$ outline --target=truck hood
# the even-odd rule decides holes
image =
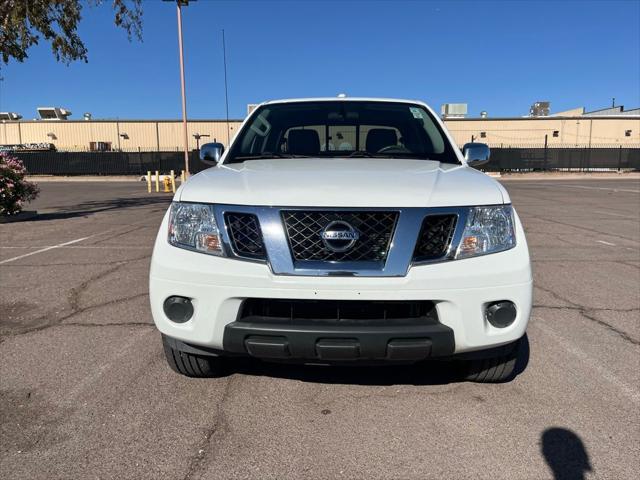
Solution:
[[[501,204],[509,202],[507,193],[500,184],[488,176],[470,167],[423,160],[356,158],[307,158],[297,159],[253,160],[210,168],[191,177],[178,192],[175,197],[182,201],[261,206],[355,207],[427,207]]]

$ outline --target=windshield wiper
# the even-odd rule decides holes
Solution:
[[[289,158],[311,158],[307,155],[291,154],[287,153],[271,152],[264,152],[257,155],[237,156],[233,157],[232,161],[239,160],[271,159],[282,158],[284,159]]]
[[[399,158],[427,160],[432,160],[425,155],[409,152],[395,152],[375,153],[359,150],[354,152],[347,156],[347,158]]]
[[[380,156],[381,155],[374,154],[364,150],[357,150],[350,154],[347,158],[356,158],[360,157],[375,158],[379,158]]]

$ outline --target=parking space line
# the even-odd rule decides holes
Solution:
[[[541,332],[555,343],[581,361],[584,365],[600,374],[600,376],[618,388],[622,393],[635,402],[640,402],[640,392],[635,388],[620,379],[614,374],[609,371],[598,362],[593,360],[589,355],[577,346],[575,346],[556,332],[540,322],[529,323],[529,330],[537,330]]]
[[[630,215],[619,214],[619,213],[608,212],[604,211],[594,210],[593,213],[596,213],[601,214],[614,216],[626,218]]]
[[[617,246],[613,243],[611,243],[606,241],[600,240],[596,240],[597,243],[599,243],[610,246]]]
[[[616,188],[596,187],[579,185],[559,184],[552,185],[548,184],[537,184],[543,186],[556,186],[572,188],[577,188],[593,190],[600,190],[617,192],[636,193],[640,193],[640,190],[629,189],[621,188]]]
[[[128,246],[104,244],[101,244],[97,246],[91,245],[64,245],[56,246],[58,245],[50,246],[46,245],[34,246],[0,246],[0,250],[7,249],[15,249],[19,250],[32,249],[38,249],[36,248],[45,249],[57,248],[70,249],[95,249],[99,250],[106,249],[133,250],[151,250],[153,247],[145,246]]]
[[[27,257],[40,253],[69,245],[83,241],[96,235],[92,235],[90,236],[81,238],[55,245],[44,248],[15,257],[0,261],[0,264],[4,264]]]

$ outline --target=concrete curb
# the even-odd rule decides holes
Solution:
[[[502,180],[559,180],[578,179],[582,180],[597,179],[640,179],[640,172],[600,172],[592,173],[586,172],[582,173],[578,172],[554,172],[544,173],[540,172],[530,173],[513,173],[487,172],[486,174],[494,178],[499,178]],[[66,176],[44,175],[33,175],[26,178],[30,181],[37,182],[134,182],[146,180],[146,175],[110,176]],[[165,175],[160,175],[161,182]]]
[[[562,172],[553,172],[545,173],[538,172],[534,173],[503,173],[500,178],[503,180],[548,180],[552,181],[557,180],[601,180],[605,179],[612,180],[625,180],[640,179],[640,172],[614,172],[606,173],[600,172],[596,173]]]
[[[141,177],[139,175],[131,176],[66,176],[44,175],[32,175],[27,177],[28,180],[36,183],[41,182],[123,182],[130,181],[132,182],[141,181]]]

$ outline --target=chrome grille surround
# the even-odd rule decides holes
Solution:
[[[227,257],[239,260],[267,264],[274,275],[301,276],[341,276],[364,277],[405,277],[412,266],[444,262],[453,260],[461,239],[470,207],[442,207],[424,208],[420,207],[396,208],[366,208],[308,207],[302,208],[286,207],[229,205],[215,204],[214,210]],[[385,261],[307,261],[295,260],[292,255],[282,217],[282,212],[295,210],[344,212],[365,211],[397,212],[397,220]],[[434,259],[414,259],[414,253],[424,219],[429,215],[455,214],[457,220],[455,226],[452,239],[444,256]],[[265,258],[248,257],[240,255],[234,250],[231,233],[224,216],[228,213],[247,213],[255,215],[259,222],[265,254]]]

